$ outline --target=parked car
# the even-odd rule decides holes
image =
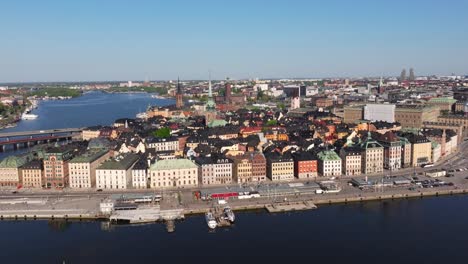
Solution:
[[[102,192],[104,190],[100,189],[97,189],[97,192]]]

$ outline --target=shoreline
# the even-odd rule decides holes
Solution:
[[[265,202],[261,202],[253,200],[249,204],[241,205],[230,204],[231,209],[236,212],[249,211],[255,211],[260,210],[266,213],[274,214],[279,213],[295,212],[320,209],[320,205],[328,205],[371,202],[380,201],[397,200],[435,197],[444,196],[460,196],[468,194],[468,189],[445,189],[447,190],[427,191],[408,193],[386,194],[384,193],[380,194],[374,193],[370,195],[341,197],[319,198],[310,198],[297,201],[281,202],[277,203]],[[11,220],[19,221],[40,220],[76,220],[83,221],[110,222],[110,216],[98,214],[84,213],[66,213],[65,210],[53,210],[46,210],[41,214],[33,210],[10,210],[0,211],[0,221]],[[186,217],[202,215],[212,209],[211,204],[206,204],[200,208],[178,208],[184,211],[182,219]],[[159,220],[155,221],[150,221],[147,223],[159,223],[166,222],[169,220]],[[267,207],[275,207],[279,209],[271,211]],[[309,204],[309,206],[304,206],[304,204]],[[35,214],[30,212],[36,212]]]

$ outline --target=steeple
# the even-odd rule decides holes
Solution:
[[[181,88],[180,85],[180,80],[178,76],[177,85],[177,94],[182,94]]]
[[[176,99],[176,108],[178,109],[182,109],[184,106],[183,100],[183,96],[182,89],[181,89],[179,77],[178,78],[177,84]]]

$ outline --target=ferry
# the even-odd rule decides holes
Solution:
[[[231,208],[228,206],[226,206],[223,210],[225,219],[226,219],[232,223],[235,221],[235,215]]]
[[[142,112],[137,114],[136,113],[136,118],[142,119],[146,119],[148,116],[146,112]]]
[[[205,217],[207,224],[210,229],[215,229],[217,226],[217,222],[212,212],[207,212],[205,215]]]
[[[23,113],[21,117],[22,120],[33,120],[37,118],[38,116],[38,115],[26,113]]]

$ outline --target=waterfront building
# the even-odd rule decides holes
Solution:
[[[276,152],[266,153],[267,165],[267,177],[272,181],[290,181],[294,180],[294,161],[292,157],[289,153],[282,155]]]
[[[422,129],[422,134],[427,137],[430,141],[439,143],[441,146],[441,156],[445,156],[449,155],[457,150],[458,144],[458,136],[453,130],[447,129],[424,129],[423,131]]]
[[[84,154],[74,158],[69,162],[69,172],[70,188],[76,189],[89,188],[94,188],[96,185],[96,168],[106,160],[110,157],[110,152],[106,150],[95,150],[89,151]]]
[[[372,132],[368,132],[367,137],[361,142],[360,146],[362,150],[362,169],[363,173],[368,174],[379,173],[383,172],[384,147],[382,145],[372,138],[371,133]]]
[[[179,141],[177,138],[173,137],[168,137],[170,138],[148,138],[146,144],[147,144],[148,148],[153,149],[157,152],[170,151],[179,151]]]
[[[131,174],[132,172],[132,187],[136,189],[144,189],[148,188],[149,183],[148,180],[148,171],[149,165],[148,167],[148,162],[145,158],[141,158],[136,162],[132,169]]]
[[[403,168],[411,167],[412,145],[408,140],[407,138],[403,137],[398,137],[398,136],[396,137],[400,140],[401,150],[401,167]]]
[[[342,171],[343,175],[348,176],[360,175],[362,172],[362,150],[360,147],[351,145],[341,148],[340,152],[340,156],[342,161]]]
[[[0,186],[19,186],[21,182],[20,175],[20,167],[24,165],[27,162],[25,158],[17,156],[11,156],[4,158],[0,163]]]
[[[411,166],[416,167],[421,166],[425,164],[431,163],[432,151],[432,145],[431,141],[424,136],[411,133],[404,133],[400,136],[407,138],[410,143],[412,147],[411,152]]]
[[[188,159],[171,159],[169,160],[159,160],[152,164],[149,169],[150,183],[150,188],[158,188],[185,187],[194,187],[198,186],[198,167],[195,163]]]
[[[199,178],[199,183],[204,185],[228,184],[232,183],[233,178],[232,174],[233,164],[232,160],[224,156],[219,155],[213,155],[209,157],[199,157],[195,159],[196,164],[199,166],[199,170],[198,174]]]
[[[318,170],[317,159],[312,153],[308,152],[296,152],[293,154],[294,164],[294,176],[299,179],[303,179],[316,178]]]
[[[21,166],[20,171],[21,185],[26,188],[39,188],[43,187],[43,165],[42,161],[38,160],[33,160]]]
[[[423,127],[423,122],[436,122],[440,113],[439,107],[434,105],[397,105],[395,111],[395,121],[400,123],[403,128],[419,128]]]
[[[134,164],[138,161],[139,157],[134,154],[128,154],[124,156],[119,156],[113,159],[108,160],[101,164],[96,170],[96,189],[127,189],[132,183],[132,174],[131,170]]]
[[[43,162],[44,166],[44,171],[45,187],[49,188],[56,187],[60,188],[67,187],[69,182],[69,162],[71,159],[73,154],[72,154],[71,150],[67,149],[56,148],[52,148],[44,153],[44,158]]]
[[[395,110],[396,106],[393,104],[368,104],[364,106],[364,119],[375,122],[373,121],[383,121],[393,123],[395,118]]]
[[[402,146],[400,139],[393,132],[389,131],[384,134],[375,133],[376,140],[384,147],[384,168],[390,170],[398,170],[401,168],[402,152]]]
[[[238,183],[257,182],[261,182],[266,180],[266,160],[263,154],[258,152],[249,152],[235,156],[228,156],[234,161],[233,168],[233,181]]]
[[[340,176],[342,172],[342,162],[341,158],[337,155],[335,151],[331,150],[326,150],[318,153],[318,171],[321,175],[325,177],[336,176]]]

